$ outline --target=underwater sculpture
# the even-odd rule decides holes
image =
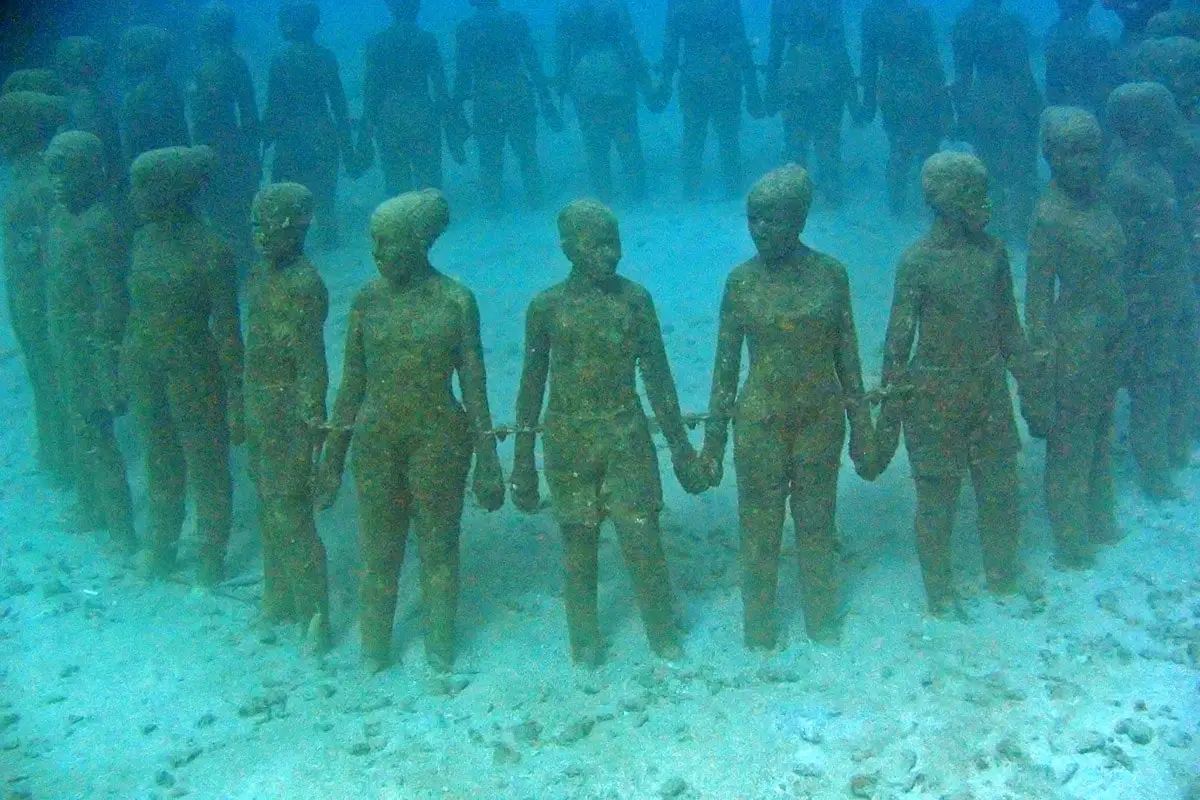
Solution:
[[[325,548],[317,532],[314,516],[314,496],[317,461],[324,441],[328,379],[323,328],[329,310],[328,292],[317,270],[304,254],[304,241],[312,219],[314,203],[311,191],[298,184],[271,184],[260,191],[253,202],[253,231],[262,259],[248,280],[244,391],[249,469],[258,494],[264,570],[262,611],[265,623],[298,622],[305,634],[305,649],[316,654],[331,647]]]
[[[544,425],[545,471],[565,549],[565,601],[572,658],[577,665],[596,666],[603,662],[604,648],[597,615],[599,529],[606,518],[613,520],[651,648],[668,661],[682,656],[659,525],[662,495],[657,456],[637,389],[639,370],[681,483],[690,492],[703,491],[708,485],[685,429],[658,319],[651,296],[643,287],[615,273],[622,254],[618,222],[610,210],[593,200],[568,203],[557,218],[562,248],[572,266],[568,278],[535,296],[527,311],[525,353],[517,411],[515,458],[511,479],[513,503],[522,511],[535,512],[539,505],[538,475],[535,463],[535,433],[549,379],[549,399]]]
[[[1091,564],[1095,546],[1117,540],[1112,457],[1113,420],[1126,307],[1121,271],[1126,246],[1124,233],[1106,197],[1104,183],[1105,145],[1100,125],[1091,113],[1079,108],[1053,107],[1042,113],[1041,148],[1053,174],[1050,186],[1037,207],[1030,236],[1025,305],[1030,346],[1048,357],[1037,390],[1040,417],[1049,427],[1033,433],[1046,436],[1046,497],[1060,565],[1075,568]]]
[[[316,3],[288,1],[280,5],[279,28],[285,44],[272,58],[263,117],[263,145],[275,148],[270,178],[274,182],[297,182],[307,187],[314,195],[315,244],[322,250],[338,247],[340,238],[336,207],[338,176],[343,157],[353,159],[351,122],[337,59],[331,50],[314,42],[314,35],[320,24],[320,12]]]
[[[1103,0],[1103,6],[1113,12],[1121,20],[1123,27],[1123,39],[1127,42],[1141,37],[1151,19],[1160,13],[1169,9],[1174,0]]]
[[[770,42],[765,83],[765,100],[768,113],[781,112],[785,142],[784,159],[789,162],[806,165],[810,148],[816,158],[816,186],[829,205],[838,206],[843,198],[841,139],[843,114],[847,108],[856,119],[861,116],[857,85],[848,53],[841,0],[772,0],[770,16]]]
[[[118,385],[120,350],[129,305],[123,277],[128,273],[129,245],[116,217],[104,199],[110,181],[105,168],[106,153],[103,141],[88,132],[70,131],[53,138],[44,157],[57,202],[50,214],[46,248],[46,307],[56,375],[69,424],[74,482],[77,494],[78,518],[85,528],[106,528],[116,549],[128,555],[136,550],[132,503],[124,462],[113,431],[114,419],[125,412]]]
[[[1011,371],[1026,392],[1029,349],[1018,316],[1008,255],[1002,242],[984,231],[991,217],[987,170],[977,157],[947,151],[931,157],[923,166],[922,180],[926,201],[935,215],[930,231],[907,250],[898,266],[882,367],[882,387],[885,398],[877,425],[875,469],[882,469],[895,454],[902,428],[917,492],[915,528],[928,609],[938,617],[957,610],[951,570],[951,535],[963,474],[969,473],[978,503],[978,525],[988,589],[999,594],[1015,592],[1020,569],[1017,559],[1020,530],[1017,459],[1020,443],[1005,374]]]
[[[1130,83],[1117,88],[1107,102],[1107,120],[1113,132],[1124,144],[1108,175],[1108,199],[1125,231],[1127,246],[1122,256],[1124,285],[1128,303],[1129,352],[1125,380],[1131,399],[1129,431],[1132,449],[1139,466],[1142,491],[1151,498],[1162,499],[1177,496],[1171,467],[1183,466],[1190,457],[1192,407],[1188,383],[1196,378],[1183,363],[1195,347],[1195,294],[1186,263],[1186,246],[1177,200],[1176,186],[1163,150],[1175,140],[1181,120],[1171,93],[1159,83]]]
[[[1091,29],[1088,18],[1096,0],[1058,0],[1059,19],[1048,32],[1045,48],[1045,82],[1047,102],[1053,105],[1081,107],[1097,115],[1102,115],[1105,100],[1117,81],[1118,67],[1113,46],[1104,35]]]
[[[452,144],[451,151],[456,160],[463,160],[464,125],[457,124],[461,119],[454,114],[448,93],[443,61],[436,37],[416,26],[421,0],[387,0],[394,22],[389,28],[372,36],[367,45],[363,78],[363,110],[352,177],[365,172],[373,157],[372,146],[378,155],[388,196],[425,188],[439,188],[442,184],[442,137],[444,128]]]
[[[648,101],[653,98],[653,85],[649,67],[642,53],[626,0],[569,0],[560,7],[556,25],[556,86],[561,96],[570,95],[578,116],[592,191],[605,202],[612,196],[611,151],[615,148],[621,160],[629,195],[637,200],[645,195],[645,166],[638,119],[638,92]]]
[[[76,36],[65,38],[58,43],[55,52],[55,65],[64,85],[65,96],[68,102],[71,128],[91,133],[100,139],[104,148],[104,166],[110,184],[116,185],[125,182],[125,165],[123,161],[117,110],[111,104],[101,86],[105,70],[106,57],[103,45],[91,37]]]
[[[215,156],[208,147],[159,149],[139,156],[131,166],[131,204],[144,222],[134,235],[129,285],[130,308],[120,374],[145,452],[149,531],[146,538],[144,567],[151,576],[165,577],[175,569],[187,490],[191,489],[200,544],[197,583],[209,587],[221,581],[232,516],[232,483],[229,464],[230,444],[244,440],[242,389],[243,355],[236,290],[236,268],[231,250],[207,225],[196,206],[215,166]]]
[[[137,25],[126,30],[121,37],[121,53],[124,70],[133,85],[125,95],[120,110],[120,121],[124,164],[131,164],[139,155],[153,150],[177,146],[188,146],[191,142],[187,123],[182,89],[168,69],[176,44],[174,38],[166,29],[151,25]]]
[[[16,92],[31,92],[60,97],[66,93],[66,87],[60,75],[55,70],[42,68],[18,69],[8,75],[0,88],[0,93],[5,94]]]
[[[953,93],[960,135],[968,141],[987,168],[995,209],[996,222],[1003,234],[1023,238],[1027,233],[1036,194],[1038,119],[1043,103],[1030,63],[1029,34],[1020,15],[1003,7],[1002,0],[974,0],[955,22],[952,34],[954,73]]]
[[[526,196],[530,205],[536,207],[542,199],[542,180],[537,148],[537,122],[539,107],[550,128],[561,131],[562,125],[527,22],[519,12],[502,9],[497,0],[471,0],[476,14],[458,25],[456,32],[456,61],[454,99],[456,107],[469,100],[472,107],[471,126],[479,152],[480,176],[485,202],[493,212],[502,206],[504,151],[506,143],[512,148],[522,175]]]
[[[713,485],[720,483],[730,422],[734,422],[734,452],[741,537],[745,645],[769,650],[777,645],[775,611],[782,527],[789,502],[797,540],[806,628],[810,639],[833,639],[838,634],[841,585],[835,519],[838,471],[849,422],[850,454],[859,471],[871,471],[872,422],[864,391],[847,274],[844,265],[800,241],[813,198],[813,184],[806,170],[791,164],[767,174],[754,185],[747,202],[747,222],[758,254],[728,275],[722,300],[710,408],[701,459]],[[748,346],[750,361],[746,383],[738,387],[743,346]]]
[[[254,88],[246,61],[235,49],[236,17],[228,5],[217,1],[201,9],[196,28],[204,59],[196,72],[190,93],[190,108],[195,144],[211,146],[217,158],[217,166],[207,191],[206,203],[213,227],[229,241],[240,261],[247,267],[254,259],[254,246],[250,231],[250,208],[262,176],[260,123]]]
[[[888,204],[893,214],[903,214],[907,205],[911,172],[937,151],[943,138],[949,133],[953,114],[930,15],[928,9],[906,0],[874,0],[864,9],[862,17],[861,80],[862,86],[861,121],[870,122],[879,110],[890,145],[886,176]]]
[[[754,117],[763,116],[764,108],[750,42],[747,38],[740,0],[668,0],[661,73],[654,97],[656,106],[666,106],[678,73],[680,107],[683,123],[681,156],[684,198],[695,198],[700,193],[701,165],[710,125],[718,142],[724,190],[727,197],[737,197],[742,190],[740,131],[744,99],[747,111]]]
[[[12,178],[3,203],[3,272],[10,319],[32,391],[37,433],[37,464],[55,483],[66,486],[72,482],[72,449],[68,420],[56,373],[46,308],[46,270],[45,229],[55,199],[44,161],[44,151],[58,128],[66,122],[68,109],[63,98],[35,92],[15,91],[0,94],[0,151],[11,166]]]
[[[441,273],[429,261],[428,251],[450,223],[449,206],[440,192],[430,189],[401,195],[378,206],[371,219],[374,258],[381,277],[360,290],[353,301],[348,322],[342,380],[332,414],[319,474],[318,505],[329,508],[340,488],[348,448],[353,439],[362,564],[361,597],[362,658],[367,671],[376,672],[391,664],[391,644],[399,575],[411,525],[420,549],[422,598],[426,614],[425,639],[426,660],[436,669],[448,670],[454,661],[461,519],[468,472],[475,456],[473,489],[477,502],[489,512],[504,504],[504,486],[489,411],[477,304],[471,291]],[[462,391],[461,405],[450,388],[456,374]]]

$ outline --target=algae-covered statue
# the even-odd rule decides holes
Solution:
[[[734,422],[734,460],[737,478],[743,576],[744,636],[748,647],[770,649],[777,644],[775,609],[782,527],[789,502],[795,526],[807,636],[813,639],[836,638],[839,625],[839,548],[834,527],[839,465],[849,423],[851,457],[859,470],[869,471],[872,425],[864,391],[847,272],[841,263],[800,241],[813,198],[813,183],[804,169],[792,164],[767,174],[752,188],[747,203],[748,226],[758,254],[735,269],[727,279],[722,300],[710,408],[713,418],[706,427],[702,459],[714,486],[720,481],[730,421]],[[739,388],[743,347],[748,348],[750,363],[745,383]]]
[[[63,82],[69,108],[71,128],[91,133],[100,139],[104,146],[105,167],[110,184],[118,184],[124,181],[125,175],[117,111],[110,102],[101,85],[106,67],[106,54],[103,45],[91,37],[76,36],[65,38],[58,43],[55,52],[56,69]]]
[[[262,612],[267,623],[297,621],[304,627],[307,649],[318,654],[328,649],[330,640],[325,548],[317,533],[314,517],[314,483],[317,459],[324,439],[328,380],[323,329],[328,311],[328,292],[317,270],[304,254],[304,242],[313,214],[313,194],[299,184],[271,184],[259,192],[252,206],[253,231],[262,259],[248,282],[244,396],[249,467],[258,492],[264,573]]]
[[[1049,364],[1038,391],[1045,394],[1041,414],[1047,439],[1046,464],[1046,496],[1060,564],[1069,568],[1089,565],[1096,545],[1113,541],[1117,536],[1112,467],[1113,416],[1126,307],[1121,271],[1125,242],[1124,231],[1108,203],[1103,180],[1104,138],[1095,116],[1080,108],[1052,107],[1042,115],[1041,146],[1052,173],[1051,185],[1037,207],[1030,236],[1026,291],[1026,316],[1030,343],[1035,352],[1046,352]]]
[[[31,92],[60,97],[64,96],[66,89],[63,79],[58,72],[52,69],[40,68],[29,68],[14,71],[6,77],[0,89],[0,94],[5,94],[17,92]]]
[[[166,29],[151,25],[137,25],[125,31],[121,39],[122,62],[131,87],[122,100],[120,119],[124,163],[129,164],[142,153],[164,148],[189,145],[191,141],[187,123],[182,89],[168,68],[177,45],[173,36]]]
[[[490,512],[503,505],[504,487],[488,403],[477,303],[471,291],[433,268],[428,252],[449,223],[449,208],[440,191],[424,190],[389,200],[376,209],[371,219],[374,259],[382,277],[363,288],[354,299],[348,320],[342,381],[335,402],[319,474],[318,504],[331,506],[341,483],[347,451],[353,439],[362,561],[361,610],[362,655],[365,668],[374,673],[389,665],[399,576],[411,525],[420,547],[422,595],[426,614],[425,657],[434,669],[449,670],[454,659],[461,517],[468,472],[475,456],[473,487],[477,502]],[[463,393],[461,403],[451,391],[455,375]]]
[[[1092,29],[1089,23],[1089,14],[1096,0],[1058,0],[1060,17],[1048,32],[1045,47],[1045,89],[1047,102],[1054,105],[1080,107],[1098,115],[1102,114],[1107,95],[1115,85],[1118,69],[1114,47],[1104,35]]]
[[[194,501],[196,529],[200,543],[197,582],[208,587],[222,580],[224,558],[231,527],[232,485],[229,464],[230,444],[244,439],[242,397],[243,354],[236,290],[236,268],[231,250],[206,224],[198,209],[198,200],[215,167],[215,156],[208,147],[159,149],[139,156],[131,166],[131,204],[144,223],[134,235],[129,282],[130,306],[120,375],[145,452],[149,529],[145,546],[145,568],[150,575],[164,577],[175,569],[188,488]]]
[[[662,496],[657,457],[635,382],[639,370],[682,484],[692,492],[708,488],[685,430],[653,300],[642,286],[615,274],[622,252],[617,220],[610,210],[592,200],[569,203],[560,213],[558,223],[563,250],[573,267],[567,279],[539,294],[529,306],[526,319],[525,357],[517,409],[518,431],[512,481],[512,500],[522,511],[537,511],[539,490],[534,447],[547,379],[550,385],[544,437],[546,475],[564,542],[566,575],[564,592],[572,657],[576,664],[595,667],[603,660],[604,648],[597,616],[598,549],[601,523],[609,517],[615,526],[651,647],[663,658],[674,659],[682,655],[672,609],[669,580],[659,526]]]
[[[1195,380],[1182,366],[1183,357],[1193,349],[1194,290],[1186,262],[1186,248],[1175,183],[1163,151],[1176,137],[1181,119],[1171,93],[1159,83],[1130,83],[1117,88],[1107,101],[1107,116],[1111,129],[1124,145],[1108,175],[1109,200],[1126,233],[1127,245],[1122,255],[1124,284],[1129,308],[1129,350],[1125,377],[1130,396],[1130,441],[1139,466],[1142,491],[1152,498],[1170,498],[1177,494],[1171,471],[1173,466],[1183,464],[1190,455],[1191,433],[1188,381]]]
[[[53,482],[68,486],[72,479],[69,425],[57,379],[49,333],[45,290],[46,272],[45,229],[55,197],[44,162],[44,150],[59,127],[67,121],[67,106],[62,98],[36,92],[14,91],[0,95],[0,151],[11,166],[12,176],[3,204],[3,272],[10,320],[32,390],[37,434],[37,463]]]
[[[1006,374],[1011,371],[1024,387],[1027,382],[1028,346],[1018,315],[1006,246],[985,231],[991,215],[986,168],[976,156],[945,151],[928,159],[921,174],[925,197],[935,216],[931,230],[906,251],[897,269],[893,302],[887,331],[882,372],[885,401],[877,427],[877,468],[882,468],[896,452],[902,426],[917,493],[915,529],[929,612],[939,617],[957,611],[951,568],[951,535],[963,474],[969,473],[978,503],[978,522],[987,585],[992,592],[1008,593],[1017,589],[1020,522],[1016,458],[1020,445]]]
[[[136,548],[131,497],[123,460],[113,430],[114,418],[124,412],[118,390],[119,353],[128,309],[124,278],[128,271],[127,239],[114,213],[104,199],[110,182],[105,168],[106,154],[102,140],[84,130],[61,133],[50,143],[45,159],[57,201],[50,215],[47,243],[46,301],[53,358],[71,435],[73,471],[81,522],[94,515],[96,526],[106,528],[116,549],[130,555]]]

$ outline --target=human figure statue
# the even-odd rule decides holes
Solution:
[[[645,166],[638,119],[638,93],[649,99],[653,93],[652,79],[625,0],[569,0],[560,6],[556,27],[556,85],[561,96],[569,95],[575,107],[583,139],[592,192],[602,201],[613,197],[611,153],[614,147],[621,159],[629,196],[637,200],[645,195]]]
[[[766,77],[766,103],[768,112],[781,112],[785,140],[784,157],[786,161],[807,165],[810,148],[815,158],[817,187],[830,206],[838,206],[843,198],[841,140],[843,115],[847,107],[856,119],[860,116],[857,84],[848,53],[841,0],[771,0],[770,41]]]
[[[129,253],[126,236],[106,199],[110,184],[105,165],[105,146],[99,138],[82,130],[61,133],[52,140],[44,158],[57,201],[50,214],[46,241],[46,304],[50,342],[61,396],[69,425],[73,475],[78,504],[77,518],[86,528],[106,528],[116,551],[131,556],[137,549],[130,492],[124,464],[113,430],[114,419],[125,411],[119,398],[118,377],[119,354],[129,305],[123,278],[127,274]]]
[[[1173,0],[1103,0],[1103,6],[1115,13],[1122,23],[1123,27],[1122,39],[1127,43],[1138,41],[1142,36],[1149,21],[1157,14],[1169,9]]]
[[[699,197],[703,156],[710,126],[718,142],[722,176],[726,195],[732,198],[740,195],[742,188],[740,129],[744,99],[747,111],[753,116],[760,117],[764,111],[751,45],[746,34],[740,0],[668,0],[661,75],[654,102],[661,106],[668,102],[677,74],[680,108],[683,120],[681,151],[684,197],[690,199]]]
[[[1108,39],[1091,29],[1087,18],[1097,0],[1058,0],[1058,21],[1051,27],[1046,39],[1046,102],[1058,106],[1077,106],[1098,115],[1104,111],[1104,102],[1117,83],[1118,66],[1116,56]]]
[[[874,0],[862,11],[862,106],[861,121],[871,121],[879,108],[890,148],[886,176],[888,204],[893,214],[902,215],[907,207],[911,173],[939,148],[942,139],[948,134],[953,113],[929,10],[909,0]]]
[[[1109,200],[1126,233],[1127,245],[1122,255],[1124,288],[1128,299],[1130,348],[1125,378],[1131,401],[1129,431],[1132,449],[1140,469],[1141,490],[1152,499],[1168,499],[1178,495],[1171,467],[1184,464],[1191,454],[1189,383],[1194,377],[1181,368],[1181,356],[1192,349],[1193,285],[1186,266],[1186,251],[1175,183],[1163,151],[1176,137],[1181,118],[1170,92],[1158,83],[1130,83],[1117,88],[1107,103],[1108,124],[1124,145],[1108,175]]]
[[[835,516],[839,465],[849,423],[851,457],[859,470],[868,470],[873,429],[864,391],[847,272],[840,262],[807,246],[801,239],[813,199],[814,185],[805,169],[791,164],[768,173],[753,186],[747,202],[748,227],[758,255],[737,267],[727,279],[722,300],[710,408],[713,419],[707,423],[701,460],[714,486],[721,481],[729,424],[734,421],[734,453],[740,521],[745,644],[753,649],[773,649],[778,641],[775,612],[782,529],[789,504],[795,527],[807,635],[814,640],[831,640],[839,634],[841,586]],[[749,349],[748,375],[739,390],[743,347]]]
[[[101,43],[90,37],[76,36],[65,38],[58,43],[55,52],[56,69],[63,82],[70,113],[69,125],[73,129],[91,133],[100,139],[104,148],[104,163],[106,175],[113,185],[124,182],[126,166],[122,159],[122,151],[117,111],[101,87],[106,65],[105,49]]]
[[[1002,235],[1023,238],[1027,233],[1035,198],[1038,118],[1042,107],[1042,101],[1030,64],[1029,38],[1025,23],[1018,14],[1004,8],[1002,0],[973,0],[953,26],[954,80],[952,90],[958,118],[959,134],[969,142],[985,165],[989,176],[998,229]]]
[[[439,188],[442,184],[442,129],[459,149],[462,145],[461,139],[453,139],[456,129],[441,55],[436,37],[416,26],[421,0],[387,0],[394,19],[389,28],[371,37],[366,49],[363,91],[363,113],[358,148],[361,152],[373,145],[378,154],[387,194],[392,197],[414,189]],[[359,153],[360,169],[371,159]]]
[[[314,42],[314,35],[321,21],[317,3],[287,1],[279,9],[280,30],[285,43],[272,59],[263,119],[263,145],[275,147],[270,180],[274,182],[295,182],[306,186],[314,195],[315,243],[319,249],[334,249],[340,244],[339,226],[336,211],[337,182],[342,158],[353,154],[352,133],[348,107],[336,57],[331,50]]]
[[[922,170],[923,191],[935,217],[930,230],[905,252],[898,267],[882,367],[882,390],[886,398],[877,425],[876,469],[883,469],[896,451],[902,426],[917,494],[915,529],[928,609],[936,617],[958,612],[951,568],[951,536],[963,473],[970,473],[978,507],[978,524],[988,589],[1003,595],[1017,590],[1020,522],[1016,457],[1020,444],[1005,374],[1012,372],[1028,392],[1028,346],[1018,317],[1007,250],[1001,241],[985,232],[990,218],[987,171],[978,157],[945,151],[928,159]]]
[[[130,308],[121,367],[122,382],[145,453],[149,529],[145,545],[145,572],[154,577],[166,577],[175,570],[188,488],[193,500],[199,545],[197,584],[210,587],[222,581],[224,556],[231,529],[232,485],[229,463],[230,443],[240,444],[244,437],[242,393],[243,348],[239,325],[235,263],[231,249],[205,222],[197,205],[216,164],[215,154],[208,147],[159,149],[139,156],[131,166],[131,203],[144,222],[134,235],[129,285]]]
[[[42,68],[18,69],[8,75],[0,88],[0,94],[6,94],[16,92],[34,92],[59,97],[65,96],[66,87],[59,73],[55,70]]]
[[[255,258],[249,223],[251,204],[262,177],[260,122],[254,88],[246,61],[235,49],[236,18],[232,9],[223,2],[213,2],[200,9],[197,31],[203,57],[191,87],[190,104],[192,127],[195,143],[212,147],[218,161],[206,198],[210,220],[216,231],[227,239],[242,265],[247,268]]]
[[[71,443],[68,418],[59,387],[49,332],[46,304],[46,252],[45,231],[55,196],[44,161],[44,151],[58,128],[66,122],[68,110],[63,98],[35,92],[12,91],[0,94],[0,152],[11,167],[11,178],[3,202],[3,272],[9,317],[23,360],[33,399],[36,426],[38,467],[58,486],[69,486],[73,480]]]
[[[502,206],[504,150],[506,142],[512,149],[521,171],[528,203],[536,208],[542,197],[542,180],[537,150],[537,121],[539,106],[551,129],[561,130],[562,125],[527,22],[520,12],[503,9],[497,0],[470,0],[476,10],[473,16],[459,23],[456,33],[456,63],[454,95],[456,106],[470,100],[472,106],[471,125],[479,151],[481,181],[486,204],[494,212]]]
[[[1150,19],[1145,28],[1146,39],[1165,38],[1180,36],[1200,40],[1200,10],[1192,9],[1170,9],[1156,14]]]
[[[124,148],[123,163],[130,164],[140,155],[153,150],[177,146],[187,146],[191,143],[187,123],[182,89],[168,69],[176,44],[173,36],[165,29],[151,25],[138,25],[126,30],[121,39],[122,64],[131,86],[124,96],[120,110],[121,139]]]
[[[317,533],[314,516],[314,494],[317,459],[325,436],[327,373],[323,328],[328,312],[328,292],[317,270],[304,254],[304,243],[314,210],[313,194],[300,184],[271,184],[259,192],[252,206],[253,231],[262,259],[248,282],[244,395],[249,462],[258,495],[264,571],[262,613],[267,624],[296,621],[303,627],[306,649],[317,654],[329,649],[330,637],[325,548]]]
[[[318,505],[329,508],[340,488],[348,446],[354,442],[362,569],[360,610],[363,664],[368,672],[375,673],[389,665],[398,581],[411,523],[420,549],[422,599],[426,615],[425,648],[427,662],[436,670],[449,670],[454,660],[461,515],[468,472],[475,456],[473,488],[477,503],[490,512],[503,505],[504,487],[489,410],[477,305],[471,291],[441,273],[430,262],[428,252],[449,223],[449,206],[438,190],[423,190],[391,199],[377,208],[370,221],[374,255],[381,277],[360,290],[353,301],[348,322],[342,380],[334,407],[319,474]],[[457,375],[462,401],[453,395],[452,381]]]
[[[603,662],[604,648],[597,615],[599,529],[605,518],[612,518],[632,580],[647,637],[654,652],[671,661],[683,656],[672,610],[670,585],[659,525],[662,496],[657,456],[636,386],[639,370],[682,484],[695,493],[708,487],[683,422],[653,299],[642,286],[615,274],[622,255],[618,222],[610,210],[595,201],[581,200],[566,205],[557,218],[562,248],[572,266],[569,277],[534,297],[527,312],[525,354],[517,411],[518,430],[512,479],[513,503],[530,514],[539,508],[538,476],[535,461],[535,439],[548,379],[549,396],[544,435],[546,475],[564,541],[566,574],[564,592],[572,659],[577,664],[593,668]]]
[[[1042,114],[1041,145],[1053,178],[1036,210],[1030,237],[1026,291],[1026,317],[1031,348],[1048,355],[1048,375],[1037,391],[1046,393],[1041,417],[1049,424],[1043,435],[1047,436],[1045,491],[1060,564],[1069,568],[1090,566],[1096,546],[1117,540],[1112,459],[1113,419],[1126,306],[1121,270],[1126,245],[1123,230],[1107,199],[1104,183],[1105,141],[1098,121],[1089,111],[1071,107],[1051,107]]]

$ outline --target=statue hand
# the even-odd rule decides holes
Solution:
[[[859,424],[851,427],[849,448],[851,459],[859,476],[868,481],[874,481],[882,472],[876,452],[875,431],[869,424]]]
[[[699,465],[707,479],[709,488],[714,488],[720,485],[723,478],[723,455],[706,445],[698,456]]]
[[[682,487],[689,494],[698,495],[710,488],[710,473],[708,467],[689,446],[685,451],[673,455],[672,461],[676,477]]]
[[[244,404],[239,395],[232,395],[229,400],[228,421],[231,445],[240,446],[246,442],[246,430]]]
[[[548,128],[554,133],[561,133],[564,129],[564,123],[559,110],[551,97],[548,95],[542,100],[542,114]]]
[[[505,494],[502,471],[498,459],[493,455],[489,457],[477,458],[473,478],[472,490],[478,505],[488,512],[496,511],[503,506]]]
[[[341,470],[334,470],[330,465],[328,459],[323,459],[318,467],[314,499],[314,504],[316,508],[323,511],[331,508],[334,504],[341,487],[343,477]]]
[[[510,480],[511,484],[511,498],[516,508],[524,513],[536,513],[540,506],[539,480],[535,465],[519,458],[514,467]]]
[[[658,114],[665,110],[670,100],[672,90],[671,83],[665,80],[655,85],[646,98],[646,104],[647,108],[651,113]]]
[[[873,444],[874,453],[871,459],[870,469],[865,470],[868,474],[873,473],[877,477],[885,471],[898,450],[902,426],[900,419],[893,412],[889,412],[889,406],[885,404],[876,428]]]

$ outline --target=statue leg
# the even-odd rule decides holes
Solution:
[[[805,117],[807,113],[793,102],[785,102],[781,110],[781,116],[784,140],[784,161],[807,167],[810,144],[810,138],[807,123]]]
[[[1095,426],[1094,448],[1090,468],[1088,500],[1089,540],[1098,545],[1115,543],[1122,537],[1117,521],[1112,452],[1114,435],[1115,390],[1110,388],[1097,403],[1097,414],[1094,420]]]
[[[696,91],[690,87],[680,87],[680,104],[682,117],[681,162],[683,193],[685,199],[695,199],[700,192],[702,165],[710,117],[708,104],[712,100],[697,95]]]
[[[614,139],[616,149],[621,159],[628,195],[634,199],[642,199],[646,195],[644,155],[640,135],[640,129],[636,95],[628,98],[621,98],[614,109],[617,126]]]
[[[741,107],[741,90],[727,98],[721,98],[718,104],[713,110],[713,122],[718,143],[725,195],[730,199],[735,199],[741,196],[742,188],[742,160],[740,143]]]
[[[962,478],[956,474],[916,476],[917,502],[915,524],[918,551],[929,612],[935,616],[945,616],[953,610],[956,595],[953,587],[951,546],[953,526]]]
[[[33,398],[38,449],[37,456],[39,468],[46,472],[52,482],[64,487],[71,486],[73,458],[69,419],[57,377],[54,354],[50,339],[44,301],[39,294],[23,291],[8,280],[10,318],[18,344],[21,350]],[[20,268],[26,265],[18,264],[9,268]]]
[[[598,573],[599,524],[561,523],[564,551],[564,601],[573,663],[588,667],[598,666],[603,660],[604,645],[599,628],[597,605]]]
[[[113,546],[122,553],[131,554],[136,550],[137,542],[134,530],[132,500],[123,457],[117,443],[111,416],[106,412],[97,411],[84,420],[77,439],[86,444],[88,482],[94,489]]]
[[[537,208],[541,204],[543,196],[542,178],[537,147],[537,110],[531,95],[528,104],[523,104],[514,113],[514,117],[509,126],[509,141],[521,173],[527,201],[531,208]]]
[[[815,640],[835,640],[839,634],[840,573],[840,558],[835,526],[838,463],[809,462],[796,464],[792,476],[791,510],[796,536],[806,630],[809,637]]]
[[[1087,568],[1094,558],[1089,535],[1089,498],[1098,431],[1096,416],[1103,412],[1085,402],[1080,403],[1067,396],[1070,392],[1062,392],[1056,410],[1056,417],[1046,443],[1046,496],[1057,549],[1057,561],[1068,569]]]
[[[787,489],[789,452],[779,425],[744,422],[735,427],[735,468],[737,476],[738,506],[741,537],[742,589],[744,612],[744,638],[747,648],[772,649],[777,645],[777,629],[775,617],[779,562]]]
[[[419,189],[430,188],[440,189],[443,185],[442,134],[440,126],[434,125],[418,134],[408,146],[410,155],[412,180],[414,187]]]
[[[415,145],[404,140],[401,134],[385,124],[377,128],[375,134],[375,144],[380,167],[384,180],[385,193],[390,197],[394,197],[419,187],[414,183],[413,166],[416,162]],[[440,128],[438,132],[440,145]]]
[[[287,533],[287,524],[279,498],[280,460],[276,451],[285,443],[271,438],[279,433],[269,430],[262,430],[258,424],[249,426],[251,432],[247,442],[247,449],[258,500],[258,517],[260,530],[263,567],[263,591],[261,601],[262,615],[269,624],[294,620],[296,612],[284,565],[283,541]]]
[[[505,137],[503,130],[479,129],[478,116],[476,122],[477,128],[475,135],[479,155],[480,169],[480,181],[485,203],[493,213],[498,211],[503,203],[503,156]]]
[[[1172,383],[1170,376],[1143,374],[1128,387],[1131,399],[1129,430],[1132,448],[1139,467],[1142,491],[1153,499],[1167,499],[1175,496],[1177,492],[1170,474],[1168,454],[1171,406]]]
[[[812,140],[818,166],[818,183],[828,203],[835,207],[840,205],[844,197],[841,148],[843,105],[840,100],[826,98],[818,101],[812,117]]]
[[[989,590],[997,594],[1010,594],[1016,591],[1018,578],[1022,571],[1019,559],[1021,528],[1016,453],[992,453],[983,458],[973,459],[971,475],[978,506],[978,524],[986,579]]]
[[[612,195],[612,171],[610,157],[613,138],[613,122],[609,117],[609,110],[599,103],[592,102],[579,105],[577,109],[585,150],[585,155],[592,189],[599,200],[608,202]]]
[[[178,437],[166,386],[167,376],[161,372],[132,370],[130,376],[130,390],[135,423],[144,451],[148,504],[147,567],[154,576],[165,577],[175,569],[178,541],[185,515],[186,463],[182,446]]]

